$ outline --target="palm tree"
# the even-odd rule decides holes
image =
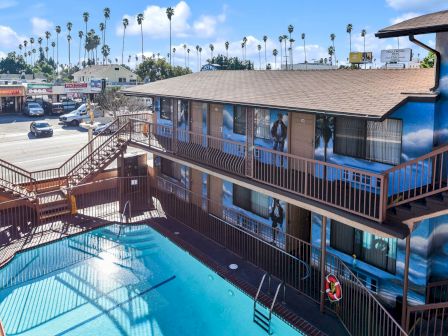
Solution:
[[[353,25],[351,24],[347,24],[346,29],[346,31],[349,35],[350,45],[349,43],[350,47],[350,53],[352,50],[352,35]]]
[[[244,62],[244,51],[245,43],[243,42],[241,43],[242,53],[242,58]]]
[[[50,36],[51,38],[51,33],[48,31],[46,31],[45,34],[46,42],[46,46],[48,50],[48,44]],[[47,61],[48,59],[48,53],[47,51],[46,55]]]
[[[198,45],[196,45],[197,59],[197,71],[199,71],[199,67],[200,63],[199,58],[199,50],[200,46]]]
[[[185,43],[183,46],[184,51],[184,55],[185,67],[187,67],[186,52],[187,46]]]
[[[34,37],[31,37],[30,40],[30,49],[33,49],[33,45],[35,42],[35,41]],[[34,53],[36,52],[32,53],[32,64],[34,64]]]
[[[333,32],[331,35],[330,33],[330,39],[332,43],[334,53],[335,63],[336,63],[335,45],[334,42],[335,44],[335,40],[336,36]]]
[[[244,60],[246,60],[247,50],[247,37],[243,37],[243,41],[244,47],[243,45],[244,51]]]
[[[228,51],[230,43],[231,42],[227,41],[225,42],[226,56],[228,60]]]
[[[281,69],[282,64],[283,60],[282,49],[283,51],[282,47],[283,37],[281,34],[278,39],[280,43],[280,52],[281,62],[280,66],[281,64],[280,69]]]
[[[264,35],[263,38],[264,45],[265,59],[265,67],[267,64],[267,53],[266,46],[268,38],[268,36]]]
[[[261,51],[262,47],[259,43],[257,46],[257,48],[259,55],[259,70],[261,70]]]
[[[291,43],[292,38],[292,34],[294,30],[294,26],[290,24],[287,29],[288,29],[290,45],[290,52],[292,53],[292,41]],[[292,54],[289,56],[291,56],[291,67],[292,65]],[[286,45],[285,46],[285,54],[286,52]],[[287,58],[286,61],[287,63]],[[285,43],[286,44],[286,40]]]
[[[86,42],[85,45],[87,44],[87,40],[88,36],[87,35],[87,31],[88,27],[87,27],[89,19],[90,14],[88,12],[84,12],[83,15],[83,20],[85,24],[85,38]],[[86,56],[87,48],[84,48],[84,63],[86,60]]]
[[[25,40],[23,42],[25,53],[27,53],[27,48],[28,42],[29,41]]]
[[[34,48],[32,49],[33,59],[33,64],[34,62],[34,58],[36,53],[36,49]]]
[[[303,41],[304,58],[305,68],[307,68],[307,64],[306,47],[306,36],[304,32],[303,34],[302,32],[301,37]]]
[[[295,41],[294,39],[290,39],[289,42],[290,42],[290,46],[289,50],[290,50],[291,69],[293,70],[293,45]]]
[[[274,49],[273,52],[274,59],[275,65],[275,69],[276,67],[276,59],[278,54],[278,50],[276,49]]]
[[[108,57],[110,53],[110,48],[109,46],[104,44],[101,49],[101,52],[103,56],[103,59],[107,60]]]
[[[365,54],[365,39],[366,33],[367,33],[365,29],[362,29],[361,34],[362,39],[363,37],[363,51]],[[364,67],[366,70],[366,63],[364,63]]]
[[[71,67],[71,40],[72,38],[70,34],[67,35],[68,49],[68,62],[69,60],[68,66],[70,70]]]
[[[199,47],[199,61],[201,66],[202,62],[202,60],[201,62],[202,58],[202,47]]]
[[[213,62],[213,56],[214,46],[215,45],[211,44],[209,46],[211,53],[211,62]]]
[[[285,70],[288,70],[287,53],[287,48],[286,43],[288,39],[288,36],[286,35],[284,35],[282,36],[284,44],[285,60]]]
[[[328,49],[328,53],[330,57],[331,61],[331,65],[333,65],[333,56],[335,51],[333,46],[330,46]]]
[[[187,50],[187,67],[190,68],[189,65],[189,59],[190,51],[191,51],[189,47]]]
[[[79,30],[81,31],[78,31],[78,36],[80,40],[79,41],[79,50],[78,65],[81,66],[81,51],[82,39],[84,35],[83,31]]]
[[[172,56],[174,59],[175,56],[176,50],[175,46],[172,50]],[[174,60],[173,61],[173,67],[174,65]],[[170,58],[171,60],[171,56],[170,54]]]
[[[99,25],[99,29],[101,33],[101,37],[104,42],[104,34],[105,26],[104,22],[100,22]],[[103,61],[104,63],[104,58]]]
[[[125,64],[123,63],[124,55],[125,38],[125,35],[126,29],[129,24],[129,20],[126,18],[125,17],[122,21],[123,27],[123,34],[122,51],[122,64]]]
[[[19,44],[18,47],[20,54],[22,50],[23,49],[23,45],[21,44]],[[25,64],[26,62],[26,56],[25,58]]]
[[[59,53],[58,54],[59,46],[59,35],[61,32],[61,26],[57,25],[55,28],[55,30],[57,35],[56,46],[56,50],[57,48],[56,52],[57,62],[56,60],[57,71],[58,73],[59,59],[59,55],[58,57]]]
[[[171,52],[172,44],[172,28],[171,23],[172,17],[174,14],[174,9],[172,7],[168,7],[166,10],[166,14],[169,21],[170,41],[170,49],[169,49]],[[170,65],[172,65],[172,61],[171,56],[170,54]]]
[[[43,38],[42,37],[38,37],[38,40],[37,41],[40,47],[42,46]]]
[[[141,33],[141,48],[142,58],[143,56],[144,51],[143,40],[143,31],[142,24],[144,19],[144,15],[141,13],[140,12],[137,16],[137,22],[140,27]]]
[[[106,35],[107,21],[110,17],[110,10],[107,6],[103,11],[104,19],[104,29],[103,42],[103,46],[105,45],[106,41]],[[109,49],[110,51],[110,48]]]
[[[53,40],[51,44],[52,50],[52,57],[54,63],[54,55],[56,44]]]

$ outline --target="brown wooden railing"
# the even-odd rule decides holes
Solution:
[[[26,197],[31,197],[35,191],[34,186],[34,180],[32,176],[29,172],[6,161],[0,159],[0,187],[10,191],[16,193],[21,196]]]
[[[420,199],[438,193],[448,190],[447,180],[448,176],[448,145],[445,145],[427,154],[415,159],[399,165],[387,170],[384,174],[389,182],[390,194],[391,195],[388,199],[387,207],[389,208]]]
[[[448,302],[448,280],[444,280],[440,281],[434,282],[428,284],[426,288],[426,303],[431,304],[431,303],[435,303]]]
[[[413,336],[441,336],[448,335],[448,302],[443,302],[439,303],[428,304],[408,307],[407,312],[407,323],[406,330],[408,330],[408,335]]]
[[[384,175],[315,160],[303,158],[293,155],[255,146],[250,157],[245,143],[225,139],[178,129],[175,137],[171,126],[160,125],[131,119],[132,129],[131,141],[146,145],[155,149],[192,160],[242,176],[312,199],[375,221],[383,222],[386,214],[386,205],[387,185]],[[248,176],[245,167],[251,160],[252,170]]]

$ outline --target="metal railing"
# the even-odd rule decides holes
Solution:
[[[427,154],[394,167],[388,170],[384,173],[389,182],[390,194],[387,205],[388,208],[393,207],[439,193],[448,190],[447,179],[448,181],[448,145],[445,145]]]
[[[6,161],[0,159],[0,187],[10,191],[16,193],[21,196],[26,197],[32,197],[34,190],[34,181],[32,176],[29,172]]]
[[[443,280],[441,281],[433,282],[428,284],[426,288],[426,303],[428,304],[435,303],[448,302],[448,280]]]
[[[412,306],[408,307],[407,312],[407,323],[406,330],[408,330],[408,335],[413,336],[440,336],[448,334],[448,302],[440,302],[442,303],[424,304],[426,305]]]

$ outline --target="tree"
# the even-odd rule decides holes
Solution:
[[[183,45],[184,53],[184,64],[186,68],[187,66],[187,61],[186,57],[187,59],[186,53],[187,45],[185,44]]]
[[[224,70],[253,70],[254,68],[253,64],[249,61],[243,60],[236,57],[228,58],[225,56],[220,54],[206,61],[209,62],[207,63],[220,65],[221,69]]]
[[[59,62],[59,35],[61,32],[61,26],[57,25],[55,28],[56,34],[57,34],[56,47],[57,60],[56,61],[56,68],[58,72]]]
[[[334,51],[334,47],[332,46],[331,45],[328,49],[328,53],[330,57],[331,61],[331,65],[333,65],[333,59]]]
[[[105,26],[104,22],[100,22],[99,25],[99,30],[100,30],[103,43],[103,47],[104,45],[104,34]],[[102,61],[103,65],[105,61],[104,56]]]
[[[429,52],[428,54],[423,60],[420,64],[420,67],[423,68],[433,68],[435,64],[435,55],[433,52]]]
[[[273,49],[273,53],[274,59],[275,67],[276,69],[276,59],[278,54],[278,50],[277,49]]]
[[[169,21],[169,30],[170,47],[169,49],[171,54],[172,42],[172,28],[171,24],[172,20],[172,16],[174,15],[174,10],[172,7],[168,7],[166,10],[166,14]],[[171,56],[170,54],[170,63],[172,66],[172,61]]]
[[[140,112],[146,109],[145,104],[139,99],[135,97],[130,97],[119,93],[119,89],[113,89],[102,93],[96,98],[96,102],[101,110],[106,114],[112,112],[114,119],[121,113],[133,113]]]
[[[56,44],[53,40],[51,44],[52,50],[52,58],[54,61],[54,55]]]
[[[348,23],[346,27],[346,31],[349,35],[349,38],[350,52],[352,52],[352,35],[353,25],[349,23],[349,25]]]
[[[332,43],[333,48],[333,52],[335,60],[336,62],[335,47],[335,43],[334,45],[336,36],[333,32],[331,35],[330,33],[330,39]]]
[[[125,41],[125,37],[126,29],[129,24],[129,20],[126,18],[125,17],[122,21],[123,27],[123,34],[122,51],[122,64],[124,64],[124,51]]]
[[[68,62],[69,69],[71,66],[71,40],[72,38],[70,34],[67,35],[68,49],[68,58],[69,64]]]
[[[307,67],[307,63],[306,48],[306,36],[304,32],[303,34],[302,32],[301,37],[303,41],[304,58],[305,67]]]
[[[211,44],[209,46],[211,53],[211,59],[213,59],[213,56],[214,46],[215,45]]]
[[[85,24],[85,37],[86,41],[85,45],[87,45],[87,41],[88,35],[87,37],[88,23],[90,14],[88,12],[84,12],[82,16],[83,16],[83,20]],[[87,50],[85,47],[84,54],[84,64],[86,60],[86,56]]]
[[[290,46],[289,50],[290,50],[291,70],[293,70],[293,55],[294,57],[293,45],[295,41],[294,39],[290,39],[289,42],[290,42]]]
[[[200,69],[200,65],[199,54],[199,50],[200,46],[198,45],[196,45],[197,59],[197,71],[201,70]]]
[[[267,45],[268,36],[264,35],[263,38],[264,46],[265,60],[265,64],[267,64],[267,56],[266,43]]]
[[[103,41],[103,45],[107,44],[106,43],[106,35],[107,21],[110,17],[110,10],[107,6],[103,11],[104,19],[104,30]]]
[[[48,31],[46,31],[45,34],[46,42],[46,46],[48,50],[49,43],[48,45],[49,41],[50,36],[51,38],[51,33]],[[46,57],[48,60],[48,53],[47,51]]]
[[[190,48],[188,48],[187,51],[187,68],[190,68],[189,63]]]
[[[282,49],[283,51],[282,47],[283,48],[282,44],[283,40],[283,36],[281,34],[278,39],[280,43],[280,56],[281,60],[280,67],[281,70],[283,60]]]
[[[288,70],[287,53],[287,47],[286,42],[287,44],[288,36],[286,35],[281,36],[283,37],[284,46],[285,60],[285,70]]]
[[[247,41],[248,41],[247,37],[244,36],[243,39],[243,43],[244,55],[243,59],[246,60],[247,52]]]
[[[290,44],[290,52],[292,53],[292,41],[291,43],[292,38],[292,34],[294,30],[294,26],[290,24],[288,27],[289,38]],[[285,41],[285,54],[286,52],[286,39]],[[291,55],[291,67],[292,65],[292,54]],[[286,58],[286,62],[287,64],[287,60]]]
[[[201,62],[202,56],[202,47],[200,47],[199,50],[199,60],[201,66],[202,64],[202,60]]]
[[[363,37],[363,48],[364,54],[366,50],[365,45],[365,39],[366,33],[367,33],[365,29],[362,29],[361,34],[362,39]],[[366,64],[364,64],[364,68],[366,69]]]
[[[0,73],[20,74],[23,72],[30,74],[32,73],[32,69],[30,65],[27,65],[22,57],[18,57],[15,52],[9,52],[6,57],[2,58],[0,61]]]
[[[141,35],[141,54],[143,58],[144,53],[143,36],[143,29],[142,24],[144,19],[144,15],[141,13],[137,15],[137,22],[140,27]]]
[[[175,56],[176,50],[175,46],[172,51],[172,55],[174,59]],[[173,66],[174,64],[174,60],[173,61]]]
[[[148,80],[151,82],[164,79],[183,75],[191,73],[190,69],[178,66],[173,67],[163,58],[156,59],[148,57],[143,61],[139,64],[136,70],[137,75],[143,80]]]
[[[230,43],[229,41],[226,41],[224,45],[225,45],[226,53],[227,59],[228,57],[228,51]]]
[[[259,55],[259,70],[261,70],[261,51],[262,47],[259,43],[257,46],[257,48]]]
[[[78,36],[80,40],[79,41],[79,53],[78,62],[78,66],[81,66],[81,51],[82,39],[84,34],[82,30],[78,31]]]

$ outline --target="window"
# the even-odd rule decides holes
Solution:
[[[397,240],[393,238],[382,238],[366,232],[361,231],[333,220],[331,221],[330,246],[335,249],[346,254],[352,255],[356,255],[356,258],[369,264],[376,267],[395,274],[396,266],[396,244]]]
[[[163,175],[167,176],[176,180],[180,180],[180,170],[177,164],[172,161],[169,160],[164,158],[161,158],[161,171]]]
[[[255,137],[265,139],[270,139],[270,113],[268,109],[262,109],[256,108],[255,111]]]
[[[362,158],[365,158],[366,140],[366,121],[361,119],[339,117],[334,119],[336,120],[335,127],[335,131],[334,152],[338,154]]]
[[[161,98],[161,102],[160,117],[162,119],[168,120],[172,120],[172,112],[173,108],[172,99],[165,98]]]
[[[257,215],[265,218],[269,218],[269,198],[268,196],[234,184],[233,185],[233,204],[236,206],[251,212]]]
[[[123,83],[127,82],[126,81],[126,78],[119,77],[118,80],[118,82]]]
[[[367,123],[367,159],[380,162],[392,164],[396,165],[400,163],[402,132],[402,121],[397,119],[387,119],[381,122],[369,121]]]
[[[396,165],[400,163],[402,134],[402,121],[397,119],[387,119],[381,122],[361,120],[353,118],[337,117],[335,122],[334,141],[334,153],[360,158],[383,163]]]
[[[246,108],[240,106],[236,106],[234,109],[233,132],[237,134],[240,134],[245,135],[246,133]]]

